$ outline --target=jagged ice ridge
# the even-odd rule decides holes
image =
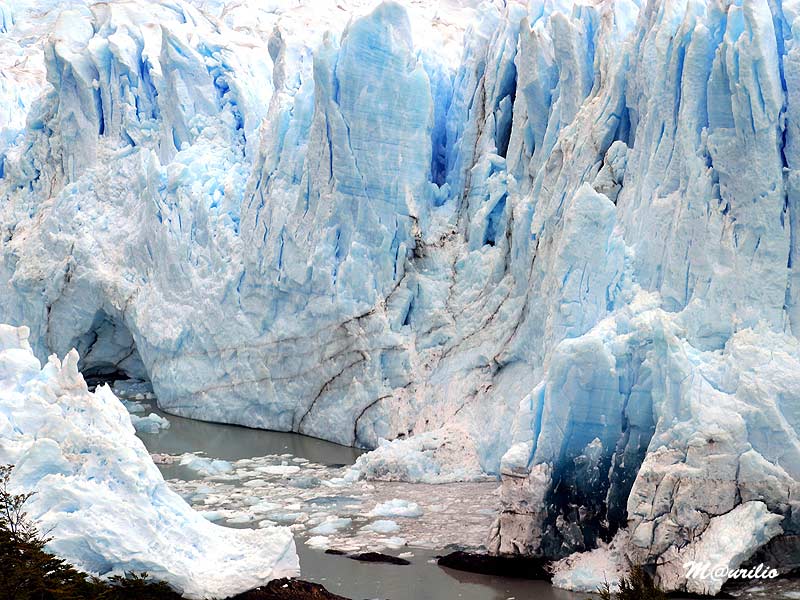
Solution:
[[[225,598],[251,589],[276,578],[296,575],[299,568],[293,536],[287,528],[273,527],[258,530],[232,529],[212,524],[168,487],[140,439],[136,437],[127,411],[106,385],[90,393],[77,368],[78,354],[73,350],[60,361],[53,355],[43,367],[30,350],[27,328],[0,325],[0,464],[14,464],[10,491],[26,490],[36,492],[24,506],[30,518],[53,538],[46,547],[83,571],[108,576],[144,572],[166,582],[188,598]]]

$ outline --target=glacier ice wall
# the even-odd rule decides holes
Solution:
[[[37,68],[4,68],[0,79],[3,249],[0,265],[0,320],[31,326],[31,344],[39,357],[79,347],[85,372],[123,371],[151,379],[162,407],[174,414],[303,433],[379,450],[358,462],[367,476],[447,481],[487,472],[502,476],[504,511],[490,536],[493,550],[562,557],[626,531],[628,557],[656,565],[666,586],[689,588],[676,569],[684,542],[716,535],[734,509],[754,515],[748,546],[726,558],[734,565],[781,533],[796,535],[798,261],[796,152],[800,5],[793,0],[651,0],[452,3],[300,3],[267,7],[219,1],[196,6],[179,0],[161,4],[116,2],[33,15],[24,3],[3,4],[3,43]]]
[[[106,385],[91,394],[77,369],[78,355],[72,350],[61,362],[53,355],[43,367],[35,357],[28,342],[28,330],[0,324],[0,464],[15,464],[10,483],[11,491],[34,491],[25,508],[42,529],[53,534],[47,548],[85,572],[108,576],[144,571],[191,598],[226,597],[241,593],[275,578],[296,575],[299,568],[292,533],[286,528],[275,527],[258,530],[236,530],[212,524],[169,489],[141,441],[135,435],[128,413]]]

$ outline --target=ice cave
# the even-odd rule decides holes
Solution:
[[[144,381],[149,380],[147,371],[137,350],[134,339],[124,323],[101,310],[96,313],[87,332],[69,342],[68,347],[76,349],[80,357],[78,367],[87,383],[94,382],[134,379]]]

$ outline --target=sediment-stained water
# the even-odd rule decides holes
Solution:
[[[199,421],[166,415],[146,402],[145,409],[168,419],[170,428],[139,434],[172,487],[211,520],[229,527],[258,527],[277,523],[288,526],[294,531],[304,579],[321,583],[334,592],[353,599],[432,600],[584,600],[592,595],[553,588],[548,582],[489,576],[440,568],[435,557],[456,548],[481,549],[499,506],[497,481],[437,485],[347,480],[348,468],[362,451],[296,434],[258,430]],[[733,592],[741,600],[800,599],[800,581],[783,581],[779,583],[743,585]],[[350,553],[377,551],[406,558],[411,565],[363,563],[344,556],[324,552],[329,549]]]
[[[547,582],[494,577],[440,568],[434,558],[456,547],[480,549],[498,507],[497,481],[436,485],[393,482],[341,481],[360,451],[305,436],[196,421],[167,415],[148,405],[147,409],[169,419],[170,427],[157,433],[139,433],[172,487],[214,522],[233,527],[257,527],[261,524],[279,523],[290,526],[295,532],[303,578],[324,584],[329,590],[351,598],[390,598],[394,600],[446,599],[479,600],[536,598],[542,600],[583,600],[587,594],[575,594],[554,588]],[[350,553],[373,550],[407,558],[411,565],[363,563],[344,556],[324,553],[329,548]],[[199,453],[195,462],[186,453]]]

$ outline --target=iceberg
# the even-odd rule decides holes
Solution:
[[[52,537],[46,548],[86,572],[104,576],[143,572],[167,583],[188,598],[228,597],[251,589],[276,578],[296,575],[299,569],[292,533],[286,528],[268,527],[255,530],[231,529],[211,524],[167,486],[142,443],[135,435],[128,413],[106,385],[91,394],[77,369],[78,355],[73,350],[60,362],[54,355],[43,368],[32,352],[26,328],[0,325],[0,464],[15,464],[10,483],[12,491],[35,492],[26,505],[29,516]]]
[[[489,535],[490,550],[564,560],[558,581],[588,586],[616,538],[615,557],[647,565],[665,588],[717,590],[722,581],[688,582],[683,569],[684,552],[709,552],[731,569],[778,545],[797,554],[800,380],[797,101],[800,96],[800,10],[795,0],[662,0],[482,2],[225,2],[131,2],[47,4],[38,18],[24,0],[0,3],[0,158],[0,321],[30,328],[30,346],[39,360],[77,348],[86,377],[147,382],[164,411],[181,416],[305,434],[372,450],[345,476],[438,483],[501,477],[503,510]],[[740,547],[717,544],[733,520],[738,514]]]

